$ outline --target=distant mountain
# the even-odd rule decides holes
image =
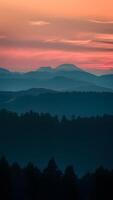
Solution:
[[[61,64],[63,65],[59,65],[56,69],[57,71],[61,70],[62,71],[73,71],[77,70],[78,71],[82,71],[80,68],[72,64]]]
[[[7,72],[11,72],[9,70],[4,68],[0,67],[0,74],[2,72],[6,73]]]
[[[109,75],[104,75],[100,76],[97,82],[98,85],[99,83],[99,85],[104,87],[113,89],[113,74],[107,74]]]
[[[0,73],[0,90],[3,91],[12,91],[27,90],[31,88],[45,88],[49,89],[63,91],[88,91],[105,92],[103,91],[112,92],[113,90],[113,75],[96,76],[96,75],[87,72],[72,64],[64,64],[55,68],[49,67],[51,66],[45,67],[41,67],[35,71],[32,71],[24,73],[11,72],[7,70],[5,70],[1,68]]]
[[[3,73],[1,74],[10,73],[10,71],[4,68],[0,68],[0,74]]]
[[[56,76],[56,77],[49,79],[48,78],[45,82],[44,80],[41,86],[45,87],[49,89],[60,91],[82,91],[86,92],[90,91],[99,92],[113,92],[113,90],[112,89],[104,88],[106,87],[96,85],[96,84],[85,81],[84,81],[77,79],[67,77],[63,76]]]
[[[74,115],[77,116],[91,116],[107,114],[113,114],[113,93],[108,93],[82,92],[55,92],[50,90],[40,89],[32,89],[32,90],[16,92],[0,92],[0,109],[4,108],[10,110],[20,112],[24,112],[32,110],[36,112],[41,112],[48,113],[48,112],[54,115],[59,115],[59,116],[63,115],[70,116]]]
[[[41,67],[37,70],[39,71],[46,72],[52,72],[54,69],[50,66],[46,66],[48,67]]]

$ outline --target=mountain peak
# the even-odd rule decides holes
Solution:
[[[81,69],[73,64],[61,64],[63,65],[59,65],[56,69],[56,70],[60,70],[63,71],[61,70],[70,71],[76,71],[74,70],[78,71],[81,71]]]
[[[10,71],[4,68],[0,67],[0,73],[10,73]]]
[[[44,67],[40,67],[38,70],[38,71],[42,71],[43,72],[44,71],[49,72],[53,70],[52,67],[48,66],[42,66]]]

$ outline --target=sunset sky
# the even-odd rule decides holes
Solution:
[[[0,67],[8,68],[8,69],[16,71],[27,71],[36,69],[40,66],[56,66],[63,63],[72,63],[78,65],[84,69],[89,70],[93,72],[99,73],[108,71],[113,70],[113,0],[51,0],[0,0]]]

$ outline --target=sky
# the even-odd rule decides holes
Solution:
[[[104,73],[113,72],[113,0],[51,0],[0,0],[0,66],[14,71],[25,71],[34,70],[41,66],[50,66],[55,67],[60,64],[67,63],[72,63],[77,65],[86,70],[96,73]]]

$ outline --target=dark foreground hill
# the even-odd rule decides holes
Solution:
[[[80,118],[74,119],[74,117],[69,120],[64,117],[58,121],[58,117],[53,117],[48,114],[40,114],[31,112],[29,113],[18,115],[15,113],[11,113],[7,111],[3,110],[0,113],[0,155],[6,155],[10,161],[18,161],[23,164],[30,160],[36,164],[38,162],[39,167],[43,168],[45,164],[51,157],[55,157],[55,158],[63,170],[65,165],[69,164],[73,164],[79,174],[82,174],[93,170],[101,165],[108,168],[113,168],[113,116],[94,117],[88,118]]]
[[[50,113],[52,114],[61,116],[62,115],[73,116],[71,115],[80,116],[93,116],[107,114],[113,114],[113,93],[108,93],[82,92],[58,92],[50,90],[44,89],[31,89],[31,90],[16,92],[0,92],[0,107],[1,109],[6,108],[6,109],[18,112],[24,112],[32,110],[38,112]]]

